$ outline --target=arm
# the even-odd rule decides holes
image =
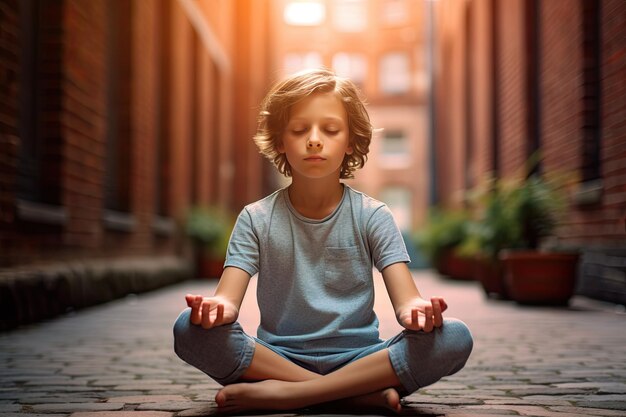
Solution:
[[[190,320],[193,324],[200,325],[206,329],[231,323],[237,320],[240,308],[249,283],[250,275],[241,269],[233,267],[226,267],[223,272],[213,297],[204,297],[200,295],[187,294],[185,298],[188,306],[192,309]]]
[[[443,323],[442,312],[447,309],[447,305],[442,297],[434,297],[429,301],[423,299],[420,294],[405,263],[399,262],[388,266],[382,272],[384,281],[399,324],[410,330],[424,330],[426,333],[432,331],[433,327],[440,327]]]

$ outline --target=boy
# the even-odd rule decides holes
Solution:
[[[275,85],[263,101],[258,132],[254,139],[262,154],[272,160],[281,173],[292,178],[290,186],[246,207],[240,214],[231,236],[224,270],[214,296],[186,295],[187,309],[181,314],[174,327],[176,353],[183,359],[226,386],[215,396],[219,409],[225,412],[236,412],[250,409],[291,409],[340,400],[345,404],[357,406],[383,406],[397,412],[401,410],[400,397],[458,371],[463,367],[471,351],[472,339],[467,328],[461,321],[441,318],[447,306],[443,298],[422,299],[406,265],[409,259],[400,233],[385,205],[343,184],[340,180],[353,177],[353,171],[364,166],[373,130],[367,112],[354,84],[326,70],[320,69],[296,74]],[[372,277],[373,265],[381,272],[398,320],[406,330],[390,340],[382,341],[378,334],[378,322],[373,310],[374,295]],[[258,273],[258,298],[261,320],[256,339],[247,335],[236,321],[250,277]]]

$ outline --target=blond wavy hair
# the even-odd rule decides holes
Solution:
[[[284,153],[278,152],[278,145],[282,143],[282,138],[289,120],[292,106],[315,93],[321,93],[334,92],[341,100],[347,113],[349,133],[349,144],[354,149],[351,155],[346,154],[342,163],[340,173],[340,179],[354,178],[353,171],[363,167],[366,161],[373,130],[365,105],[365,102],[355,84],[348,79],[339,77],[327,69],[316,69],[296,73],[277,83],[272,87],[262,102],[259,115],[258,128],[254,141],[262,155],[268,158],[284,176],[291,177],[291,168]]]

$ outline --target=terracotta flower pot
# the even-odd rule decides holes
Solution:
[[[449,248],[448,250],[443,251],[438,257],[434,264],[435,269],[436,269],[439,274],[445,276],[449,275],[447,258],[449,257],[448,252],[450,252]]]
[[[509,299],[508,294],[504,278],[502,262],[498,259],[494,259],[482,256],[477,256],[474,261],[474,270],[475,280],[480,282],[486,295],[504,299]]]
[[[197,258],[197,263],[196,274],[198,278],[220,278],[223,270],[224,260],[223,258],[215,257],[214,256],[202,255]]]
[[[547,253],[535,251],[503,251],[500,257],[503,262],[506,285],[511,298],[519,303],[532,304],[543,304],[566,305],[573,294],[576,278],[577,267],[579,255],[570,253]]]
[[[453,249],[449,249],[442,254],[437,265],[437,270],[443,275],[449,276],[450,278],[460,280],[473,280],[474,278],[473,272],[474,268],[474,260],[471,258],[458,256]]]

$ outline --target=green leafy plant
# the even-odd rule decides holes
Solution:
[[[443,253],[447,250],[455,248],[466,238],[469,221],[468,213],[463,210],[458,210],[454,211],[448,210],[440,210],[434,209],[430,214],[428,223],[420,232],[416,237],[416,242],[425,255],[433,265],[436,265]]]
[[[532,175],[507,191],[504,204],[510,218],[512,237],[521,244],[523,248],[535,250],[539,248],[542,239],[552,234],[557,226],[559,220],[565,209],[565,191],[562,185],[562,179],[556,176],[548,177],[541,177],[537,175]]]
[[[221,257],[225,256],[228,243],[233,224],[232,217],[223,210],[213,207],[196,206],[190,210],[186,219],[185,229],[186,233],[200,250],[209,255],[217,257]]]
[[[498,258],[498,252],[505,248],[519,248],[524,246],[519,232],[519,228],[515,225],[512,194],[518,185],[510,181],[489,179],[485,183],[470,192],[470,200],[474,210],[476,219],[468,225],[466,238],[461,244],[459,250],[464,256],[478,256],[494,260]]]
[[[498,179],[488,178],[468,193],[468,200],[473,210],[475,220],[468,226],[466,238],[460,247],[460,251],[466,255],[480,255],[495,259],[501,249],[538,249],[543,238],[552,235],[566,207],[566,191],[573,179],[564,174],[551,173],[540,176],[536,174],[529,175],[525,174],[538,162],[538,156],[533,156],[526,165],[523,171],[512,177]]]

